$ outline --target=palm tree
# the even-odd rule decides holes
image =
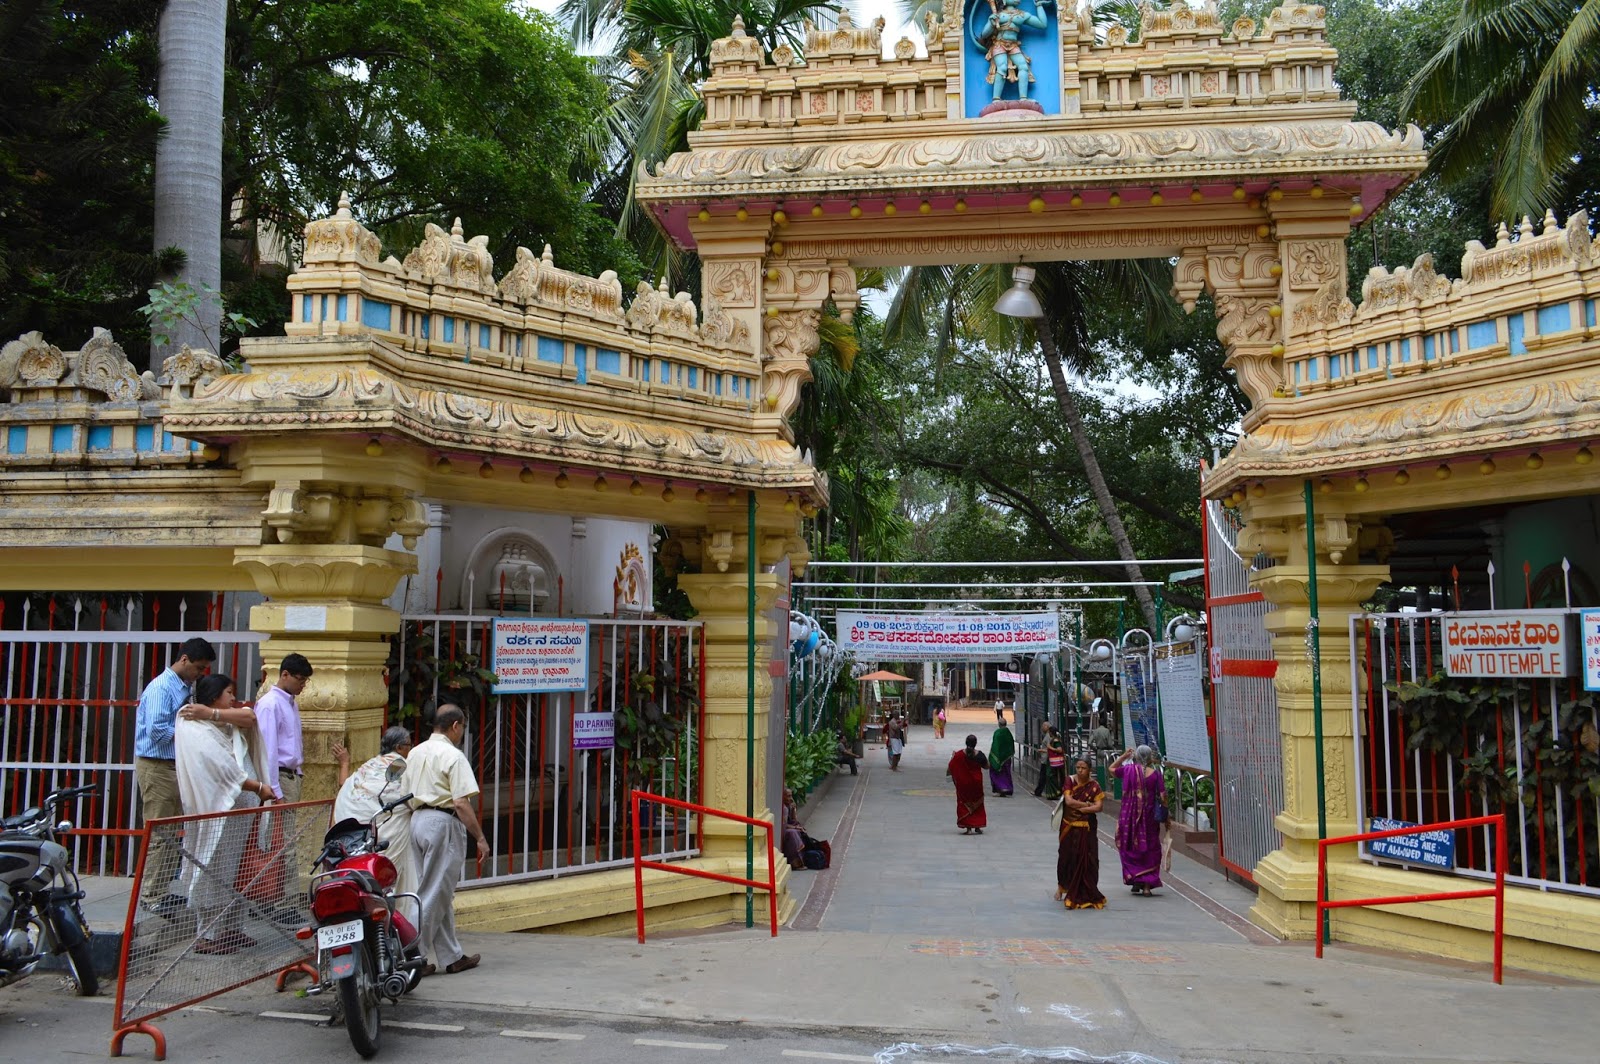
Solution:
[[[1465,177],[1491,158],[1493,211],[1501,218],[1540,214],[1561,194],[1565,179],[1594,148],[1598,118],[1594,101],[1600,86],[1600,0],[1465,0],[1441,50],[1416,73],[1402,102],[1402,116],[1444,126],[1433,146],[1432,165],[1449,181]]]
[[[221,253],[223,214],[222,163],[223,94],[228,0],[167,0],[160,15],[158,102],[167,126],[157,145],[154,181],[154,243],[158,254],[174,247],[183,253],[183,264],[176,277],[197,292],[215,292],[221,288]],[[177,323],[172,343],[210,348],[220,343],[221,306],[213,294],[203,296],[194,314]],[[162,353],[152,348],[152,368],[159,370]]]
[[[803,51],[803,22],[831,17],[833,8],[822,0],[563,0],[557,11],[577,46],[607,45],[610,51],[599,63],[612,88],[612,100],[601,135],[610,141],[602,148],[614,165],[599,194],[618,217],[618,233],[632,240],[647,270],[668,275],[681,283],[690,265],[674,252],[659,230],[635,208],[634,189],[640,174],[675,152],[686,150],[688,134],[698,127],[705,111],[696,89],[710,74],[711,43],[730,34],[735,17],[741,17],[748,33],[759,38],[769,50],[784,41]]]
[[[1148,625],[1156,627],[1156,609],[1132,544],[1066,374],[1087,372],[1095,362],[1090,309],[1097,301],[1116,300],[1145,309],[1147,328],[1157,332],[1171,322],[1178,311],[1167,291],[1171,277],[1171,264],[1161,260],[1039,263],[1034,286],[1047,315],[1029,324],[994,313],[995,300],[1010,284],[1010,269],[997,265],[917,268],[908,272],[890,308],[887,330],[891,342],[927,335],[936,338],[935,366],[960,339],[974,340],[993,350],[1021,350],[1034,333],[1046,362],[1056,406],[1082,464],[1100,519],[1113,543]]]

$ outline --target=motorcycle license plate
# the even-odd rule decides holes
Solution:
[[[362,920],[353,920],[344,923],[322,926],[317,929],[318,947],[325,950],[362,941],[364,934]]]

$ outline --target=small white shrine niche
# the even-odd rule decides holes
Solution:
[[[556,605],[553,592],[557,577],[557,568],[549,552],[534,538],[521,530],[503,529],[488,536],[477,545],[463,572],[462,601],[475,610],[528,614],[554,612]]]

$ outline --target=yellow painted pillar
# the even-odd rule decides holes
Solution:
[[[331,749],[334,741],[345,741],[355,765],[376,754],[388,695],[384,672],[390,637],[399,630],[400,615],[383,603],[403,576],[416,571],[414,556],[370,545],[294,543],[236,549],[234,564],[248,572],[268,601],[251,609],[250,628],[269,636],[261,650],[269,681],[276,681],[279,663],[288,652],[300,652],[310,661],[315,674],[298,700],[304,735],[305,765],[303,800],[331,797],[337,792],[337,771]],[[254,691],[259,677],[237,678],[241,698]]]
[[[686,558],[697,559],[701,572],[679,574],[678,584],[695,607],[706,632],[706,729],[704,739],[705,765],[701,801],[710,807],[741,814],[745,813],[751,758],[746,737],[753,738],[754,818],[776,821],[777,813],[769,806],[767,769],[773,687],[769,667],[774,639],[786,638],[787,631],[774,631],[769,617],[779,590],[777,577],[766,570],[786,556],[798,572],[810,558],[799,532],[800,514],[788,507],[784,493],[767,493],[760,500],[756,533],[755,669],[749,670],[748,563],[750,545],[742,493],[711,510],[706,528],[677,530]],[[744,825],[711,819],[706,823],[704,855],[729,861],[742,872],[746,850]],[[756,833],[755,879],[766,875],[765,832]],[[754,735],[747,728],[748,694],[754,682]],[[778,853],[776,860],[780,894],[789,871]],[[732,904],[737,917],[743,919],[742,890]],[[782,842],[775,831],[774,846]]]
[[[1260,894],[1250,914],[1252,921],[1282,938],[1308,938],[1314,936],[1318,829],[1317,757],[1312,672],[1307,636],[1309,613],[1309,577],[1304,517],[1251,522],[1247,513],[1247,529],[1240,539],[1243,550],[1264,550],[1286,561],[1252,573],[1251,582],[1277,608],[1265,617],[1278,667],[1275,683],[1283,751],[1284,808],[1274,822],[1283,837],[1283,846],[1266,857],[1253,870]],[[1359,526],[1343,515],[1318,513],[1317,593],[1319,598],[1323,757],[1327,831],[1330,837],[1359,831],[1351,708],[1349,618],[1389,575],[1387,564],[1356,564]],[[1330,851],[1330,860],[1354,860],[1353,846]],[[1374,528],[1365,539],[1385,531]]]

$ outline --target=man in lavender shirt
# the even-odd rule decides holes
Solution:
[[[275,800],[292,803],[300,799],[303,774],[303,748],[301,720],[296,698],[304,689],[313,672],[311,665],[303,655],[291,652],[283,658],[277,683],[259,698],[254,708],[263,745],[266,776]]]

